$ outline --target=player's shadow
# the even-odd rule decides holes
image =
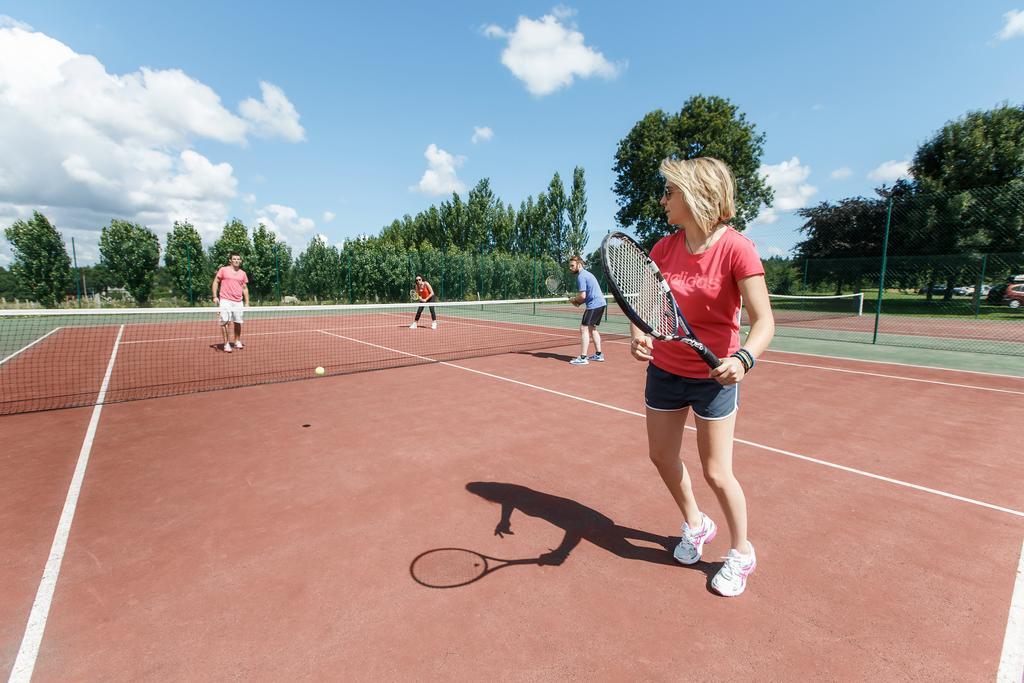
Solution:
[[[501,506],[500,518],[494,531],[495,535],[513,534],[511,520],[515,510],[532,517],[540,518],[563,530],[564,536],[559,546],[537,558],[537,563],[543,565],[561,565],[582,541],[587,541],[621,558],[668,566],[683,567],[672,558],[672,551],[679,540],[679,536],[673,537],[663,536],[619,525],[606,515],[573,500],[533,490],[524,486],[498,482],[470,482],[465,486],[468,491]],[[702,561],[688,567],[701,571],[710,579],[716,569],[715,565]]]
[[[543,359],[550,359],[562,362],[568,362],[577,356],[550,352],[540,351],[520,351],[519,353],[523,355],[529,355]]]

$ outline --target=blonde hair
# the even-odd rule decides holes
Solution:
[[[665,180],[681,192],[683,201],[688,205],[699,227],[704,233],[708,233],[735,216],[735,184],[731,170],[726,163],[718,159],[709,157],[680,160],[667,158],[661,162],[660,171]]]

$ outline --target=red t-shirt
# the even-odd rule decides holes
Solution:
[[[687,248],[683,229],[662,239],[652,249],[650,256],[667,280],[683,314],[697,337],[721,359],[739,349],[739,311],[741,298],[738,281],[751,276],[764,275],[764,269],[753,242],[729,226],[724,233],[705,253],[691,255]],[[654,340],[653,362],[657,367],[682,377],[705,378],[709,377],[709,368],[691,348],[678,342],[665,342]]]
[[[247,285],[248,279],[246,273],[240,269],[236,270],[231,266],[223,266],[218,271],[216,277],[220,281],[219,298],[226,300],[239,302],[243,300],[243,285]]]

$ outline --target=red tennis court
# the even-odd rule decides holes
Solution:
[[[865,679],[1018,680],[1022,669],[1021,554],[1024,535],[1024,464],[1018,456],[1023,378],[769,352],[742,387],[735,467],[746,492],[759,566],[742,598],[721,599],[708,588],[727,546],[725,534],[705,548],[705,561],[691,568],[674,564],[667,549],[678,539],[678,512],[646,457],[642,368],[613,337],[606,343],[607,362],[576,368],[565,362],[578,351],[573,333],[540,327],[520,331],[566,336],[537,348],[438,362],[448,340],[467,333],[485,347],[495,330],[477,321],[393,334],[375,325],[335,333],[323,321],[292,336],[317,335],[317,365],[345,363],[368,348],[390,359],[419,358],[420,365],[130,402],[0,417],[7,452],[0,462],[0,540],[8,551],[0,573],[0,668],[14,680],[60,681],[273,679],[442,680],[481,677],[508,679]],[[173,340],[174,329],[117,338],[68,392],[130,391],[145,348],[202,372],[203,387],[238,370],[289,373],[267,341],[290,331],[253,326],[247,348],[230,356],[208,348],[217,338]],[[413,576],[413,561],[426,551],[453,546],[516,562],[454,589],[427,588]],[[722,518],[707,485],[695,477],[695,492],[710,515]],[[691,430],[683,444],[687,465],[698,467]],[[195,376],[160,375],[158,384],[195,381]]]

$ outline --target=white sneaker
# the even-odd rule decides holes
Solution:
[[[753,547],[751,543],[749,555],[741,555],[736,548],[731,549],[725,558],[723,566],[713,578],[711,584],[712,588],[722,596],[731,597],[737,596],[744,592],[748,576],[753,572],[756,566],[756,559]]]
[[[231,353],[233,349],[232,350],[232,345],[229,343],[224,343],[223,348],[224,352],[229,353]]]
[[[602,352],[598,352],[587,357],[589,361],[602,362],[605,360]]]
[[[437,328],[437,324],[436,322],[432,322],[431,325],[431,329],[436,330]]]
[[[416,322],[413,322],[409,327],[409,329],[417,329],[418,325]]]
[[[569,360],[570,364],[577,365],[586,365],[590,363],[585,356],[579,356]]]
[[[240,341],[236,341],[235,346],[236,349],[241,349],[245,348],[245,345],[239,340]]]
[[[717,528],[714,522],[705,514],[701,512],[701,527],[692,530],[685,521],[682,528],[682,536],[673,553],[674,558],[683,565],[691,565],[700,561],[704,544],[714,539],[717,532]]]

